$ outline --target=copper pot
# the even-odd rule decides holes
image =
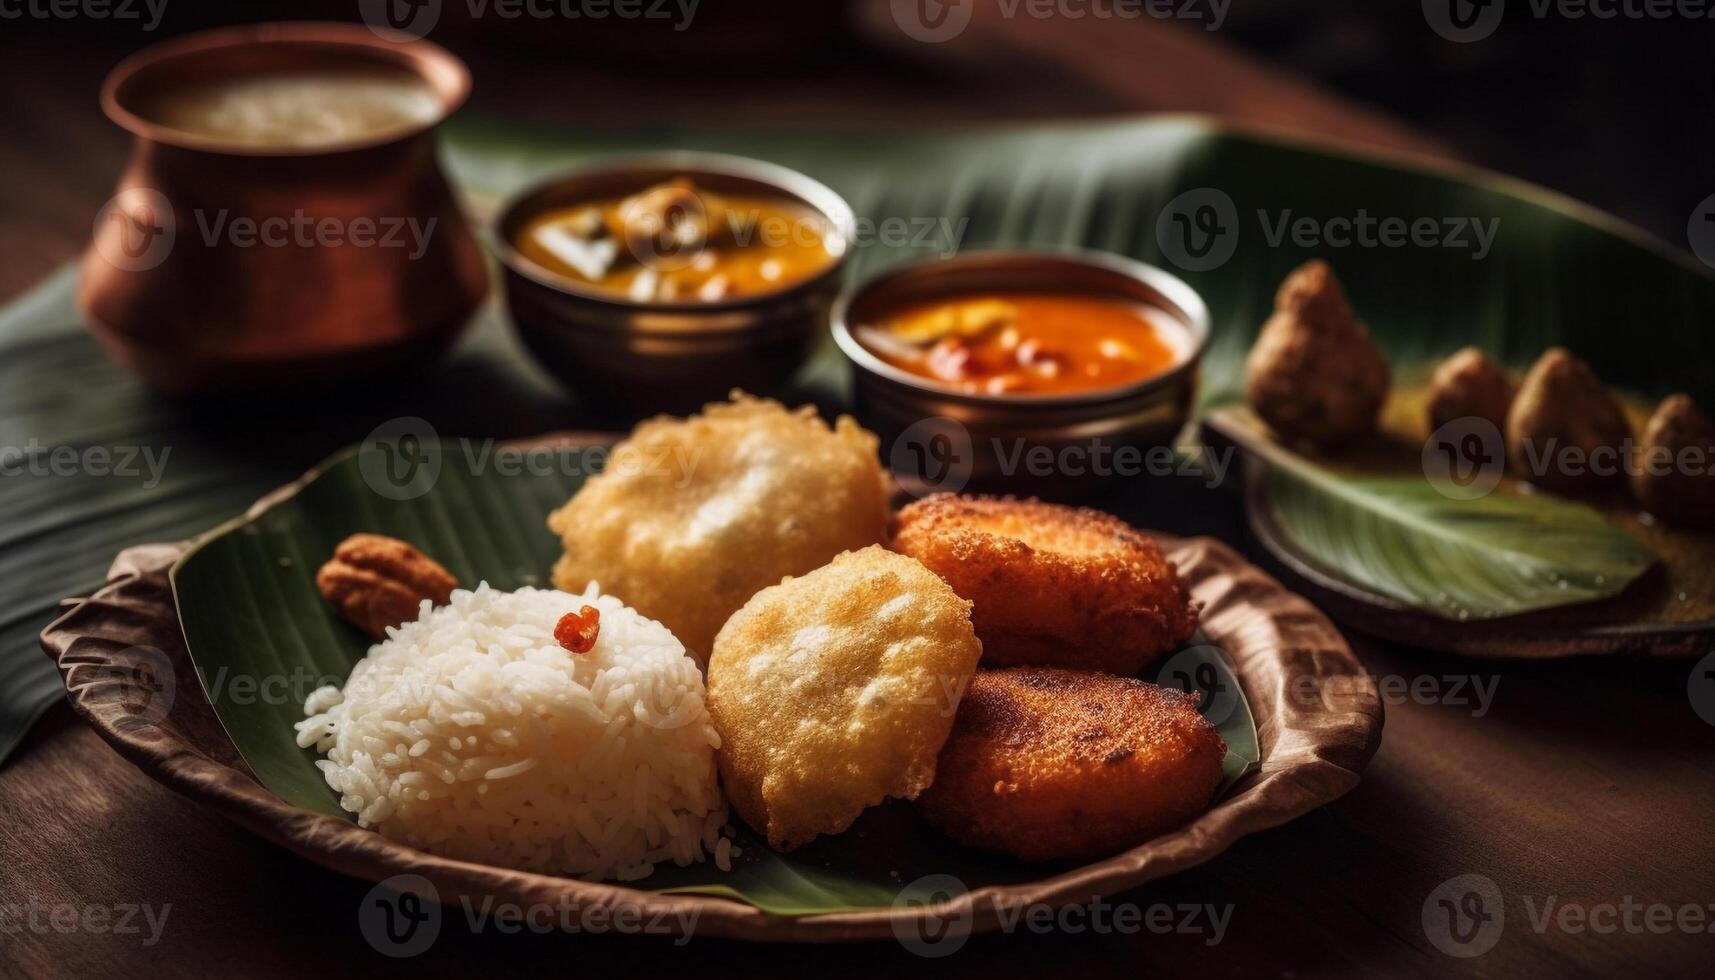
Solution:
[[[437,162],[432,130],[469,94],[469,73],[454,56],[429,42],[385,40],[362,26],[329,24],[266,24],[205,32],[148,48],[114,68],[103,87],[105,114],[135,137],[133,155],[97,225],[84,261],[78,300],[94,333],[123,362],[160,387],[175,392],[269,381],[323,378],[424,363],[449,345],[486,295],[488,284],[482,253]],[[370,66],[403,69],[424,79],[440,110],[421,124],[368,139],[306,147],[255,147],[225,143],[158,125],[139,111],[152,96],[184,83],[271,71]]]

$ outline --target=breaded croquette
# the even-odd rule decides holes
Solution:
[[[716,638],[707,671],[708,707],[721,741],[717,760],[729,799],[740,815],[778,850],[789,850],[817,836],[845,831],[865,808],[893,798],[914,799],[935,777],[935,761],[982,651],[969,619],[970,605],[918,562],[876,546],[841,555],[826,566],[759,592],[728,621]]]
[[[555,587],[578,594],[591,582],[669,628],[699,661],[705,661],[716,632],[757,590],[824,565],[837,554],[882,541],[888,516],[887,484],[878,459],[877,438],[844,416],[831,429],[810,407],[789,411],[777,402],[735,394],[733,402],[710,404],[703,413],[683,420],[663,417],[644,422],[611,451],[609,465],[548,518],[549,528],[561,537],[566,551],[552,571]]]
[[[1045,665],[1132,675],[1194,634],[1198,616],[1173,568],[1152,540],[1120,519],[1098,511],[1009,498],[969,497],[942,494],[925,498],[903,508],[896,517],[892,547],[923,562],[975,606],[971,617],[984,647],[984,667]]]
[[[1210,805],[1221,779],[1226,746],[1214,727],[1198,713],[1194,697],[1132,678],[1047,668],[1016,668],[979,672],[966,692],[952,733],[940,755],[935,782],[918,801],[925,817],[955,840],[974,847],[1007,853],[1028,861],[1095,858],[1122,852],[1186,823]]]

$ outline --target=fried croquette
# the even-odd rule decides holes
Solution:
[[[1677,394],[1663,401],[1646,426],[1640,462],[1631,477],[1634,494],[1652,515],[1670,525],[1687,528],[1715,528],[1715,471],[1708,462],[1715,459],[1715,424],[1700,413],[1689,395]]]
[[[1319,260],[1306,263],[1288,275],[1277,292],[1274,312],[1266,322],[1246,362],[1246,397],[1254,409],[1280,436],[1330,449],[1375,432],[1391,379],[1389,364],[1365,324],[1358,319],[1330,266]]]
[[[737,812],[779,850],[789,850],[819,835],[842,832],[868,807],[889,798],[913,799],[934,779],[936,759],[982,650],[969,619],[970,604],[915,560],[875,547],[841,555],[827,566],[759,592],[724,625],[716,639],[708,667],[708,708],[721,741],[717,757],[725,789]]]
[[[1533,483],[1557,493],[1572,494],[1599,489],[1625,478],[1619,463],[1632,434],[1623,409],[1588,364],[1561,347],[1547,350],[1526,375],[1509,410],[1506,431],[1509,459],[1516,472]],[[1607,466],[1599,465],[1606,456]]]
[[[554,586],[577,594],[591,582],[667,627],[701,662],[721,625],[760,589],[822,566],[839,553],[880,542],[885,534],[888,490],[879,462],[877,438],[843,415],[831,429],[809,406],[791,412],[776,402],[735,394],[733,402],[710,404],[702,414],[682,420],[662,417],[644,422],[612,450],[607,467],[550,516],[548,526],[563,539],[565,553],[553,569]]]
[[[978,672],[962,701],[953,731],[941,753],[935,782],[917,803],[927,819],[958,842],[1032,861],[1093,858],[1121,852],[1184,824],[1209,806],[1221,780],[1226,745],[1213,726],[1198,713],[1194,697],[1132,678],[1047,668],[1015,668]]]
[[[1189,638],[1196,630],[1197,612],[1171,565],[1154,542],[1122,520],[1098,511],[1027,500],[940,494],[914,502],[897,513],[891,547],[921,561],[975,606],[971,617],[984,647],[984,667],[1044,665],[1131,675]]]
[[[1428,393],[1428,426],[1432,432],[1460,420],[1472,418],[1485,420],[1503,432],[1516,389],[1504,368],[1479,348],[1466,346],[1439,365],[1433,374]]]

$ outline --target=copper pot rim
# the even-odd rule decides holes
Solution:
[[[742,155],[690,150],[605,155],[535,181],[510,196],[489,223],[490,247],[509,276],[516,276],[536,286],[603,310],[696,316],[760,308],[812,290],[842,275],[855,245],[856,214],[844,198],[818,180],[784,165]],[[562,187],[580,181],[592,181],[636,171],[669,170],[754,181],[807,206],[821,215],[844,240],[844,247],[821,272],[771,291],[719,301],[638,301],[589,287],[545,269],[520,253],[514,246],[507,229]]]
[[[264,158],[296,158],[325,156],[406,142],[436,128],[466,102],[471,90],[471,77],[465,62],[438,44],[406,35],[387,37],[369,27],[339,22],[285,21],[214,28],[151,45],[123,59],[104,77],[99,102],[108,119],[138,139],[173,147],[231,157]],[[302,147],[246,146],[215,138],[198,136],[151,121],[126,106],[127,89],[171,62],[202,57],[221,50],[274,45],[299,46],[309,51],[341,49],[395,65],[419,77],[434,92],[442,107],[435,117],[420,124],[370,137]]]
[[[1212,339],[1211,316],[1199,292],[1168,270],[1110,252],[1070,247],[1033,249],[985,249],[895,266],[843,291],[832,307],[830,322],[835,345],[859,373],[923,396],[958,404],[991,409],[1067,408],[1104,405],[1156,394],[1180,384],[1197,373]],[[1179,362],[1158,374],[1129,384],[1073,393],[995,395],[960,391],[925,379],[885,362],[856,339],[849,317],[854,306],[869,293],[904,278],[932,276],[936,271],[991,271],[1000,276],[1025,266],[1080,266],[1120,276],[1152,290],[1169,313],[1175,314],[1190,337],[1190,347]],[[999,290],[1006,291],[1004,278]]]

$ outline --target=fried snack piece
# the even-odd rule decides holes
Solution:
[[[1190,637],[1196,629],[1197,610],[1155,542],[1123,521],[1106,513],[1031,500],[939,494],[914,502],[897,513],[891,548],[920,560],[974,605],[972,619],[984,646],[984,666],[1047,665],[1131,675]]]
[[[1385,356],[1354,313],[1337,278],[1327,263],[1317,260],[1302,265],[1285,279],[1277,293],[1274,312],[1265,324],[1247,360],[1246,395],[1253,409],[1281,436],[1331,448],[1374,432],[1390,385],[1390,371]]]
[[[722,624],[759,589],[820,567],[839,553],[882,541],[888,513],[887,488],[879,463],[877,438],[843,415],[831,429],[809,406],[790,412],[777,402],[735,394],[733,402],[709,404],[702,414],[682,420],[662,417],[644,422],[612,450],[609,465],[548,518],[548,527],[562,537],[565,553],[552,570],[555,587],[577,594],[593,581],[640,612],[664,624],[702,662]]]
[[[719,632],[708,667],[708,709],[722,741],[717,757],[726,791],[736,810],[776,848],[787,851],[817,836],[846,830],[865,808],[889,798],[914,799],[935,777],[935,759],[952,725],[957,705],[982,652],[969,619],[970,605],[918,562],[874,546],[839,556],[829,565],[757,593]]]
[[[1632,433],[1622,409],[1591,368],[1564,348],[1554,347],[1544,353],[1526,375],[1509,412],[1506,432],[1509,460],[1517,473],[1535,484],[1560,493],[1577,493],[1609,486],[1624,477],[1623,450]]]
[[[1663,401],[1646,426],[1641,456],[1631,479],[1634,493],[1650,514],[1671,525],[1689,528],[1715,528],[1715,426],[1699,412],[1689,395],[1677,394]]]
[[[1131,678],[1049,668],[1015,668],[979,671],[962,701],[953,732],[941,753],[936,781],[918,802],[923,815],[952,838],[970,846],[1007,853],[1028,861],[1093,858],[1121,852],[1178,827],[1207,808],[1219,786],[1226,747],[1216,729],[1197,712],[1195,697]]]
[[[1438,366],[1430,382],[1428,412],[1430,432],[1466,417],[1485,419],[1503,433],[1507,424],[1507,417],[1516,389],[1503,368],[1478,347],[1467,347],[1455,353]]]

